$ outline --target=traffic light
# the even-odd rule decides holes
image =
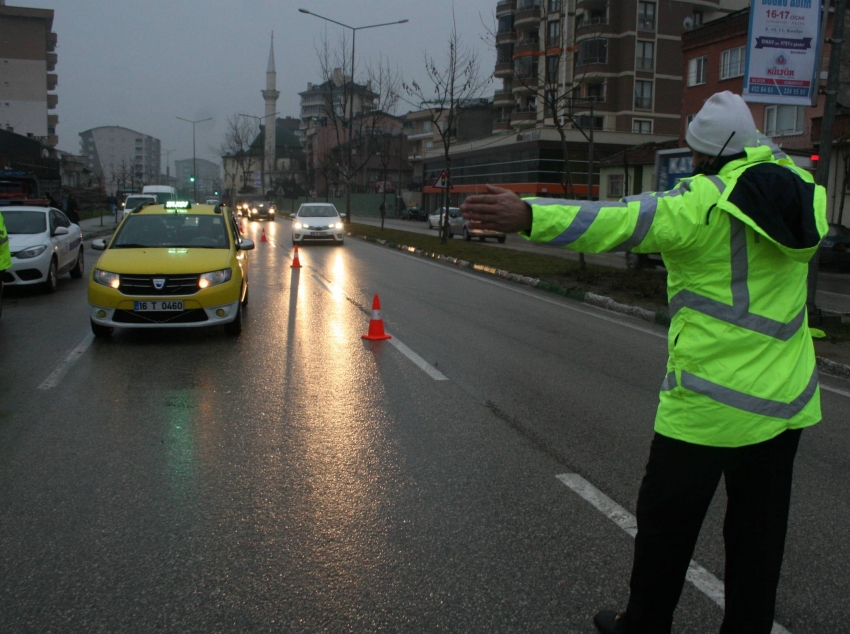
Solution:
[[[190,176],[190,182],[195,182],[195,178],[194,176]]]

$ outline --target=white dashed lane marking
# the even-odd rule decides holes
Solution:
[[[636,537],[637,531],[636,518],[631,514],[579,475],[572,473],[556,475],[556,478],[588,502],[632,537]],[[723,610],[725,604],[724,584],[717,577],[696,562],[691,560],[687,574],[686,579],[713,601]],[[771,634],[791,634],[788,630],[779,624],[774,622]]]

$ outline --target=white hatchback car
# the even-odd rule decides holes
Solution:
[[[54,208],[33,206],[10,206],[0,208],[9,236],[12,266],[2,272],[4,284],[15,286],[33,285],[40,284],[46,292],[56,291],[59,276],[67,272],[75,279],[82,278],[84,273],[84,253],[82,232],[80,226],[71,222],[62,212]]]
[[[334,205],[329,203],[303,203],[293,218],[292,229],[292,240],[294,245],[306,241],[323,241],[343,245],[345,234],[341,217]]]

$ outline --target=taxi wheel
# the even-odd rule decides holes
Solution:
[[[96,323],[92,320],[90,320],[91,324],[91,329],[95,337],[100,338],[110,338],[113,332],[113,328],[106,326],[100,325]]]
[[[242,331],[242,307],[241,302],[237,308],[237,312],[236,317],[233,321],[224,325],[224,330],[226,335],[231,336],[239,336]]]
[[[83,277],[84,273],[84,251],[81,245],[79,250],[78,255],[76,262],[74,266],[70,271],[71,277],[75,279],[79,279]]]
[[[58,286],[58,271],[56,259],[52,258],[50,263],[46,280],[43,284],[43,290],[47,293],[52,293],[56,291]]]

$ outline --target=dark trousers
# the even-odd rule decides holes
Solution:
[[[766,442],[738,448],[724,448],[695,445],[656,434],[652,442],[649,459],[637,501],[637,533],[627,617],[629,632],[668,633],[702,523],[721,476],[725,477],[728,500],[723,530],[726,552],[725,581],[725,615],[720,634],[770,634],[774,615],[776,594],[783,555],[789,507],[793,465],[801,430],[789,430]]]

